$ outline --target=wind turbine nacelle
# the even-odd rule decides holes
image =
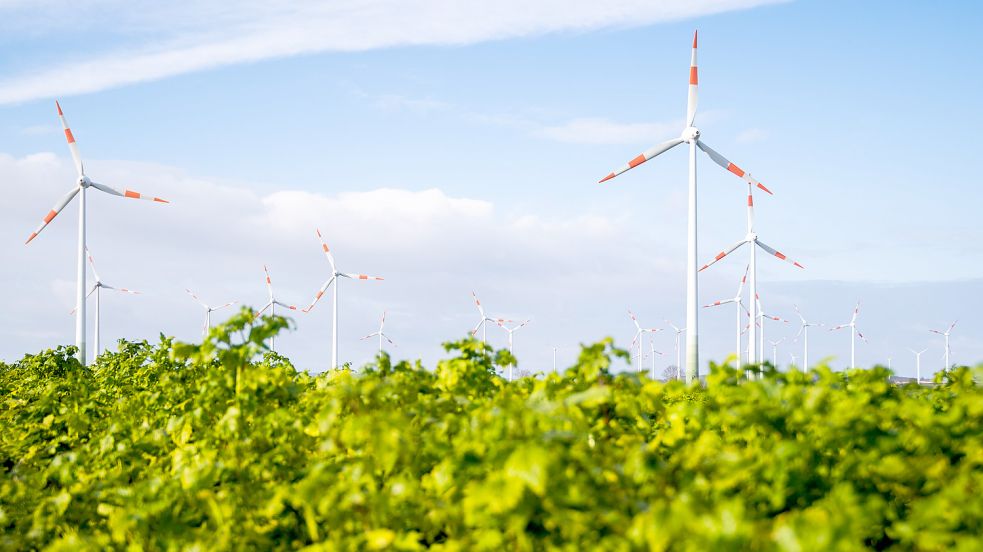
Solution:
[[[681,139],[688,142],[692,142],[696,140],[700,137],[700,132],[697,128],[693,127],[688,127],[681,133]]]

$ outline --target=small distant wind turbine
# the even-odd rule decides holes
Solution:
[[[268,303],[255,314],[256,319],[268,309],[270,310],[270,316],[275,316],[275,307],[278,305],[291,310],[297,310],[296,306],[287,304],[280,301],[275,298],[269,273],[266,265],[263,266],[266,277],[266,284],[268,291]],[[270,349],[275,352],[275,337],[271,337]]]
[[[649,149],[603,178],[600,182],[604,182],[657,156],[682,143],[689,143],[688,229],[687,234],[687,276],[686,325],[690,330],[686,339],[687,359],[685,372],[687,384],[699,379],[698,342],[697,232],[697,177],[696,168],[697,148],[701,149],[717,164],[735,175],[769,193],[768,189],[743,170],[712,149],[700,140],[701,132],[694,126],[697,111],[698,87],[697,54],[697,34],[694,33],[692,49],[687,106],[686,127],[680,136],[657,145]]]
[[[655,350],[654,345],[654,336],[650,336],[651,365],[650,372],[650,379],[655,381],[656,377],[656,366],[655,357],[656,355],[663,356],[662,352]]]
[[[797,366],[796,363],[796,359],[798,358],[794,355],[795,354],[790,352],[789,354],[790,356],[790,366]]]
[[[29,244],[67,205],[77,194],[79,198],[79,218],[77,260],[76,333],[77,357],[82,364],[86,364],[86,330],[85,326],[86,314],[86,271],[85,267],[86,245],[86,189],[91,187],[111,195],[129,198],[146,200],[163,203],[169,203],[164,199],[143,195],[127,188],[122,191],[104,184],[94,182],[85,174],[82,161],[76,141],[58,102],[56,101],[57,112],[77,171],[77,179],[73,188],[43,217],[43,221],[30,235],[25,244]]]
[[[638,359],[636,369],[637,373],[642,371],[641,361],[642,351],[642,342],[641,337],[646,333],[655,333],[662,330],[659,328],[642,328],[633,312],[628,308],[628,313],[636,328],[636,331],[631,342],[630,349],[635,348],[637,343]]]
[[[858,302],[855,308],[850,322],[836,326],[829,330],[833,331],[848,327],[851,328],[851,368],[856,368],[855,357],[855,337],[859,336],[866,344],[867,340],[863,335],[856,327],[856,320],[859,314],[860,303]]]
[[[200,305],[205,309],[205,316],[202,334],[206,338],[210,327],[210,316],[211,312],[217,311],[228,307],[234,305],[237,301],[232,301],[216,307],[212,307],[204,302],[192,291],[186,288],[186,292]]]
[[[383,332],[386,314],[384,310],[378,331],[371,333],[359,339],[363,340],[368,339],[372,337],[378,336],[379,340],[379,352],[381,353],[383,350],[383,338],[391,344],[391,345],[396,346],[396,344]]]
[[[916,382],[920,384],[921,383],[920,368],[920,358],[922,354],[928,350],[927,348],[920,351],[916,351],[910,348],[907,349],[914,354],[915,354],[916,358]]]
[[[737,307],[736,311],[737,316],[736,339],[737,368],[743,365],[742,338],[743,331],[742,326],[742,313],[747,311],[743,303],[743,290],[747,277],[748,271],[750,267],[748,266],[742,278],[736,295],[732,298],[718,301],[704,306],[704,308],[714,307],[730,303],[735,303]]]
[[[680,328],[676,326],[667,320],[664,321],[672,328],[675,333],[675,345],[676,361],[677,379],[682,369],[680,365],[680,335],[688,329],[686,328]]]
[[[759,349],[762,353],[762,362],[764,362],[764,347],[765,319],[781,322],[788,324],[789,321],[780,317],[766,313],[761,305],[760,298],[758,297],[755,302],[757,304],[758,312],[758,318],[760,330],[759,341]]]
[[[805,319],[796,305],[793,305],[798,317],[800,318],[801,324],[799,331],[794,338],[798,339],[799,335],[803,335],[804,341],[804,350],[803,361],[805,370],[809,368],[808,341],[808,328],[814,326],[822,327],[824,325],[820,323],[810,323]]]
[[[778,340],[769,340],[769,344],[771,344],[773,349],[773,363],[776,369],[779,367],[777,350],[779,345],[787,339],[784,337]]]
[[[474,291],[472,291],[472,295],[477,309],[478,309],[481,318],[474,328],[470,333],[472,337],[476,335],[478,330],[482,329],[482,343],[486,342],[487,333],[486,322],[490,322],[495,323],[501,326],[505,323],[512,322],[514,320],[492,318],[486,315],[482,305],[481,304]]]
[[[102,352],[101,346],[100,333],[101,324],[100,311],[100,295],[101,289],[113,290],[128,294],[140,294],[140,292],[123,288],[118,288],[105,284],[101,279],[96,269],[91,253],[86,249],[87,258],[96,281],[85,296],[87,298],[94,293],[96,294],[94,339],[95,345],[93,356],[93,362]],[[71,314],[75,314],[78,308],[71,310]]]
[[[332,333],[332,369],[338,369],[338,335],[339,331],[338,318],[339,302],[338,298],[340,282],[338,278],[345,278],[359,280],[373,280],[380,281],[385,278],[363,274],[347,273],[341,273],[336,267],[335,261],[319,230],[316,228],[316,235],[321,245],[323,251],[331,267],[332,275],[319,289],[310,305],[303,309],[303,313],[310,312],[331,284],[335,283],[333,290]]]
[[[950,361],[950,352],[949,339],[950,333],[958,321],[954,321],[945,331],[937,330],[929,330],[933,333],[939,334],[944,336],[945,340],[945,349],[944,354],[945,362],[945,366],[944,370],[947,371],[951,368]]]
[[[506,320],[501,320],[496,323],[508,333],[508,340],[509,352],[513,354],[513,334],[527,324],[530,320],[526,320],[522,322],[517,326],[510,328],[505,325]],[[513,381],[513,364],[510,362],[508,374],[508,381]]]

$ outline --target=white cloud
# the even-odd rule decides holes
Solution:
[[[568,143],[591,144],[635,144],[652,142],[653,144],[678,135],[684,124],[682,120],[678,121],[659,123],[619,123],[603,118],[578,118],[560,125],[543,127],[536,131],[536,135],[553,140]]]
[[[355,51],[407,45],[443,45],[462,44],[563,31],[581,31],[616,26],[637,26],[748,8],[783,0],[611,0],[603,3],[590,0],[541,0],[533,3],[517,0],[490,2],[475,0],[355,0],[287,2],[171,2],[154,4],[104,1],[86,2],[0,3],[0,24],[8,33],[30,28],[30,34],[76,32],[75,44],[103,44],[108,35],[124,44],[115,50],[87,53],[77,50],[73,59],[60,65],[49,65],[0,81],[0,103],[13,103],[46,97],[84,93],[228,65],[323,51]]]
[[[757,128],[749,128],[739,133],[736,138],[737,142],[743,144],[759,142],[767,138],[768,134],[765,130]]]

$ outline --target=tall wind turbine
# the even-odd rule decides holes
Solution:
[[[672,328],[675,333],[675,341],[676,363],[676,376],[678,380],[682,367],[680,365],[681,360],[680,357],[680,336],[682,333],[687,331],[687,328],[680,328],[676,326],[667,320],[664,321]]]
[[[851,328],[851,368],[856,368],[855,357],[855,337],[858,336],[865,342],[867,342],[866,338],[863,335],[856,327],[856,320],[859,314],[860,303],[858,302],[854,310],[853,314],[849,323],[838,325],[830,329],[830,331],[838,330],[847,327]]]
[[[391,345],[396,346],[396,344],[391,340],[389,336],[384,333],[384,326],[386,313],[384,310],[378,331],[371,333],[359,339],[363,340],[368,339],[372,337],[378,336],[378,340],[379,350],[380,354],[383,350],[383,338],[391,344]]]
[[[690,330],[686,338],[686,382],[690,383],[699,378],[698,337],[697,236],[697,184],[696,149],[701,149],[717,164],[737,176],[769,193],[772,193],[749,174],[712,149],[700,140],[701,132],[694,126],[697,109],[698,72],[697,67],[697,34],[694,33],[692,49],[687,106],[686,127],[680,136],[657,145],[647,150],[599,181],[604,182],[657,156],[684,142],[689,145],[688,221],[687,240],[687,326]]]
[[[67,205],[77,194],[79,198],[79,210],[76,305],[76,345],[78,349],[77,357],[82,364],[86,364],[86,330],[85,326],[86,314],[86,271],[85,266],[86,244],[86,189],[90,187],[112,195],[129,198],[146,200],[163,203],[169,203],[161,198],[146,196],[126,188],[122,191],[112,187],[91,181],[85,173],[76,141],[67,123],[59,103],[56,101],[57,112],[64,131],[77,173],[77,179],[73,187],[44,217],[42,222],[24,244],[30,243]]]
[[[654,334],[662,329],[658,328],[642,328],[633,312],[628,308],[628,313],[636,328],[636,331],[630,346],[630,350],[636,347],[637,342],[638,356],[638,360],[636,366],[636,371],[641,373],[642,369],[641,363],[642,349],[643,344],[641,338],[646,333],[650,333]]]
[[[737,307],[736,310],[737,317],[736,336],[736,345],[737,367],[739,368],[743,365],[742,342],[742,313],[747,310],[743,303],[743,289],[748,275],[749,265],[746,269],[745,273],[740,282],[738,290],[735,296],[731,298],[717,301],[704,306],[704,308],[714,307],[730,303],[735,303]]]
[[[921,383],[920,368],[920,358],[922,354],[928,350],[927,348],[920,351],[916,351],[910,348],[907,349],[914,354],[915,354],[916,358],[916,381],[919,385]]]
[[[324,253],[331,267],[332,275],[322,286],[316,294],[311,304],[304,308],[303,312],[310,312],[331,284],[335,283],[333,290],[332,333],[332,368],[337,370],[338,364],[338,309],[339,303],[338,298],[340,281],[339,278],[345,278],[357,280],[375,280],[380,281],[385,278],[374,276],[369,276],[364,274],[348,273],[341,273],[336,267],[335,261],[319,230],[320,229],[316,229],[316,235],[321,244]]]
[[[754,230],[753,188],[749,182],[747,201],[747,234],[744,238],[729,249],[718,253],[715,258],[700,268],[700,273],[745,244],[749,244],[750,261],[748,267],[750,292],[750,298],[758,298],[756,279],[756,255],[758,246],[767,253],[800,268],[804,268],[801,264],[789,258],[781,252],[776,250],[759,240]],[[763,340],[756,353],[755,348],[755,340],[756,326],[752,323],[749,328],[748,364],[755,364],[764,357]],[[756,313],[757,301],[750,299],[749,316],[751,320],[759,319]]]
[[[950,333],[958,321],[954,321],[945,331],[937,330],[929,330],[933,333],[939,334],[944,336],[945,342],[945,349],[944,354],[945,362],[945,366],[944,370],[947,371],[951,368],[950,361],[950,352],[949,339]]]
[[[186,292],[200,305],[205,309],[205,316],[202,333],[203,337],[207,337],[208,332],[210,328],[210,313],[216,311],[235,305],[236,301],[232,301],[216,307],[213,307],[205,303],[192,291],[186,288]]]
[[[518,325],[511,328],[505,325],[505,320],[498,321],[498,325],[506,331],[508,335],[508,345],[510,354],[513,353],[513,334],[527,324],[530,320],[525,320]],[[513,381],[513,364],[510,362],[508,374],[508,381]]]
[[[803,359],[804,367],[807,371],[809,367],[808,342],[808,328],[814,326],[823,326],[823,323],[810,323],[805,319],[796,305],[793,305],[798,317],[800,318],[801,324],[799,331],[795,336],[796,340],[802,334],[804,338],[804,352]]]
[[[118,288],[105,284],[101,279],[96,269],[91,253],[86,249],[87,258],[95,278],[95,282],[85,297],[87,298],[95,293],[96,297],[95,314],[95,323],[94,334],[95,348],[93,354],[93,361],[98,358],[102,351],[101,347],[100,330],[101,326],[100,307],[100,295],[102,289],[113,290],[123,293],[136,295],[141,293],[140,292],[123,288]],[[76,312],[77,308],[72,310],[72,314]]]
[[[291,310],[297,310],[296,306],[287,304],[280,301],[275,298],[272,286],[271,278],[266,265],[263,266],[266,277],[266,284],[268,291],[268,303],[254,315],[258,318],[261,315],[268,309],[270,309],[270,316],[275,316],[275,307],[278,305]],[[275,337],[271,337],[270,341],[271,341],[270,349],[275,353]]]
[[[486,322],[496,323],[502,325],[509,322],[514,322],[511,320],[498,318],[497,319],[487,316],[481,304],[474,291],[472,291],[472,295],[477,309],[478,309],[481,318],[474,328],[470,333],[472,337],[476,335],[478,330],[482,329],[482,343],[486,343]]]

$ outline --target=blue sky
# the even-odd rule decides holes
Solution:
[[[871,342],[859,355],[862,362],[906,358],[905,346],[940,348],[927,329],[961,319],[953,356],[964,363],[983,359],[982,323],[983,229],[976,216],[983,199],[973,167],[983,113],[979,106],[981,43],[974,25],[982,9],[973,3],[818,2],[681,2],[543,3],[521,9],[504,1],[496,8],[422,1],[406,4],[343,2],[331,9],[247,2],[234,11],[212,2],[150,7],[104,0],[88,2],[1,2],[0,171],[8,182],[0,253],[11,262],[4,276],[6,289],[21,290],[0,321],[3,358],[70,340],[75,209],[69,208],[28,249],[21,245],[40,217],[73,181],[51,99],[60,97],[92,178],[171,198],[171,206],[135,205],[106,196],[93,199],[90,244],[107,281],[111,270],[148,295],[105,299],[104,334],[137,338],[166,333],[193,338],[198,314],[182,295],[185,286],[256,305],[264,300],[260,268],[266,261],[288,300],[306,304],[327,271],[312,238],[315,224],[329,236],[343,269],[385,274],[384,284],[354,283],[343,289],[343,358],[359,363],[371,356],[371,347],[352,338],[371,332],[382,308],[392,312],[386,329],[400,345],[397,356],[437,358],[437,341],[455,337],[473,324],[472,288],[500,315],[534,319],[515,339],[526,368],[542,367],[553,345],[569,360],[580,340],[630,336],[629,305],[651,326],[682,320],[686,154],[676,150],[601,186],[595,181],[649,146],[678,134],[684,113],[691,30],[700,29],[700,116],[704,140],[774,190],[776,196],[758,198],[757,227],[762,239],[804,263],[805,272],[768,260],[759,263],[765,307],[791,319],[795,303],[835,325],[862,299]],[[744,236],[743,184],[702,157],[700,164],[700,258],[706,258]],[[302,365],[317,371],[327,349],[328,305],[319,305],[280,346]],[[702,312],[703,358],[722,359],[732,343],[731,313]],[[701,303],[732,294],[746,261],[730,258],[701,277]],[[845,337],[814,338],[812,356],[845,357]],[[672,356],[670,336],[659,334],[656,347]],[[940,293],[940,281],[967,292],[965,296]]]

